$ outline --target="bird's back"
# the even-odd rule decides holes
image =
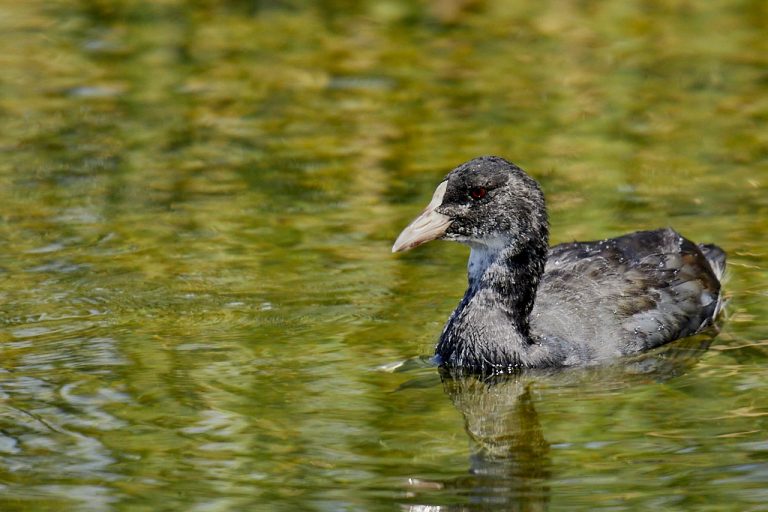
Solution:
[[[557,343],[566,347],[565,364],[586,364],[646,350],[695,333],[710,325],[720,309],[720,279],[725,266],[725,253],[715,245],[696,245],[669,228],[635,233],[603,241],[567,243],[552,247],[537,293],[531,320],[532,335],[543,343]]]

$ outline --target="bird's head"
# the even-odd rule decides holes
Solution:
[[[393,252],[405,251],[435,239],[453,240],[475,248],[494,251],[504,247],[523,247],[532,240],[542,241],[546,244],[548,229],[547,217],[543,194],[537,183],[520,168],[500,157],[487,156],[473,159],[453,169],[437,187],[430,202],[424,211],[403,230],[392,247]]]

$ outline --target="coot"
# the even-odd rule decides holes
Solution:
[[[497,156],[478,157],[457,167],[439,184],[427,208],[397,238],[392,252],[404,251],[435,239],[453,240],[471,246],[468,268],[468,289],[442,331],[435,355],[439,364],[483,373],[502,373],[524,368],[588,365],[647,350],[696,333],[710,325],[718,314],[722,303],[720,280],[725,267],[725,252],[713,244],[695,244],[669,228],[638,232],[600,241],[566,243],[552,247],[548,245],[548,220],[543,193],[536,181],[517,166]]]

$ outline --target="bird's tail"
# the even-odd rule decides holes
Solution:
[[[699,247],[709,264],[718,281],[722,283],[726,267],[726,254],[719,246],[712,244],[698,244]],[[725,306],[727,301],[724,298],[722,288],[717,299],[716,305],[712,315],[712,322],[716,319]]]
[[[726,254],[719,246],[712,244],[699,244],[698,246],[707,260],[711,267],[713,272],[719,281],[722,281],[726,267]]]

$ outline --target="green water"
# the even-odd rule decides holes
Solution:
[[[251,1],[0,1],[0,509],[73,511],[406,510],[768,510],[768,9],[762,1],[507,2],[486,0]],[[540,180],[549,200],[553,242],[604,237],[669,224],[697,241],[718,242],[729,254],[728,309],[719,336],[690,339],[650,358],[589,370],[527,375],[490,385],[442,379],[420,356],[429,356],[443,323],[465,289],[466,247],[438,242],[404,255],[389,254],[396,233],[427,203],[438,180],[455,165],[480,154],[499,154],[516,162]]]

